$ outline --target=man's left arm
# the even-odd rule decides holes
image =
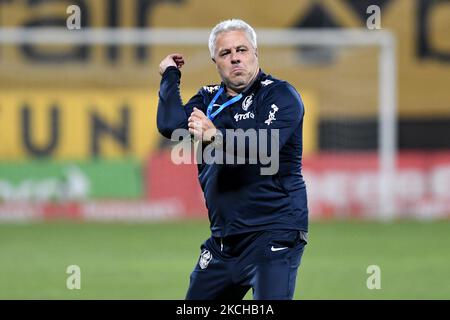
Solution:
[[[281,150],[291,136],[298,127],[303,118],[304,112],[304,105],[298,92],[290,85],[286,83],[282,83],[270,90],[258,113],[258,130],[267,130],[267,137],[274,137],[273,130],[278,130],[278,150]]]

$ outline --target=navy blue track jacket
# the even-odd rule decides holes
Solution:
[[[198,164],[200,184],[204,193],[210,221],[212,236],[221,237],[242,233],[264,230],[286,229],[308,231],[308,210],[305,184],[301,173],[302,147],[302,129],[304,108],[300,95],[289,83],[274,78],[260,71],[252,85],[244,91],[242,99],[227,107],[214,118],[213,123],[223,134],[226,142],[227,129],[266,129],[269,135],[273,129],[279,129],[279,152],[279,167],[278,173],[271,175],[262,175],[260,169],[269,165],[255,164],[230,164],[204,163]],[[223,85],[205,86],[183,106],[179,90],[181,74],[177,67],[167,67],[161,79],[157,117],[157,126],[160,133],[170,140],[173,130],[180,128],[188,129],[188,119],[195,106],[207,115],[207,107],[219,89]],[[230,99],[224,91],[215,103],[220,105]],[[268,153],[272,152],[268,142]]]

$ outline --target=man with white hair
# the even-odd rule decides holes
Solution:
[[[205,86],[184,106],[179,93],[180,69],[185,63],[183,54],[171,54],[162,60],[159,67],[161,76],[157,121],[158,131],[169,139],[176,129],[187,129],[193,138],[202,143],[202,150],[211,149],[222,161],[205,161],[198,164],[199,180],[205,197],[210,223],[211,237],[202,244],[200,257],[191,275],[186,299],[242,299],[251,287],[254,299],[293,299],[297,274],[304,248],[307,242],[308,216],[306,189],[301,172],[302,150],[302,130],[304,107],[300,96],[293,86],[264,73],[259,66],[256,33],[250,25],[238,18],[221,22],[212,29],[209,40],[209,52],[222,81],[219,85]],[[263,170],[268,158],[279,162],[270,173]],[[243,134],[247,139],[241,139],[241,146],[236,148],[234,144]],[[249,156],[255,146],[260,149],[257,156]]]

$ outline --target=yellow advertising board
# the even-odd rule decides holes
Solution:
[[[159,138],[156,128],[157,91],[128,90],[117,92],[113,90],[28,90],[24,91],[16,90],[9,90],[0,94],[0,159],[15,159],[34,155],[54,157],[61,159],[82,159],[93,156],[111,157],[132,156],[143,158],[157,145]]]

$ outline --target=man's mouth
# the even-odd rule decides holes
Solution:
[[[244,71],[245,71],[245,69],[240,67],[237,67],[232,69],[232,73],[240,73]]]

